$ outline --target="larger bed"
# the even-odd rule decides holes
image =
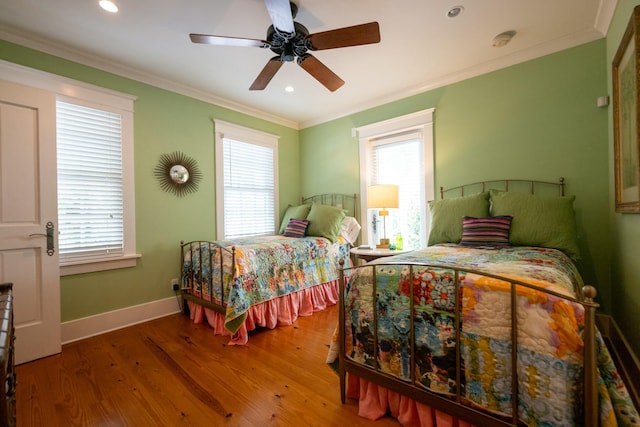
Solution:
[[[356,218],[356,195],[324,194],[303,199],[301,205],[289,207],[285,213],[278,235],[239,238],[231,240],[180,242],[181,287],[186,309],[196,324],[207,321],[216,334],[231,336],[230,344],[247,344],[250,331],[260,327],[270,328],[292,324],[300,316],[306,316],[338,302],[339,261],[350,262],[350,248],[360,230]]]
[[[527,192],[513,191],[514,180],[474,184],[479,193],[465,196],[466,185],[458,189],[462,194],[430,203],[432,226],[428,248],[373,261],[367,265],[344,269],[341,279],[338,351],[342,402],[348,397],[358,399],[360,414],[373,420],[391,412],[405,426],[508,425],[552,426],[640,425],[638,414],[595,326],[595,288],[584,286],[574,262],[579,257],[572,197],[564,197],[564,180],[557,184],[560,196],[531,194],[539,183],[526,181]],[[500,185],[500,190],[487,186]]]

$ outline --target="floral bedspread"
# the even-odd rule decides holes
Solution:
[[[340,258],[345,260],[345,267],[349,266],[349,245],[340,236],[334,244],[325,238],[315,237],[293,238],[280,235],[243,238],[216,242],[226,247],[235,246],[235,265],[231,265],[231,256],[212,244],[207,244],[186,254],[183,266],[183,277],[186,282],[192,277],[192,282],[183,283],[183,287],[190,287],[192,293],[211,297],[215,303],[226,307],[225,326],[231,333],[235,333],[244,321],[248,310],[253,305],[261,303],[311,287],[338,279]],[[215,285],[209,286],[209,281],[223,277],[224,288]],[[202,278],[191,273],[199,271],[201,258],[205,260],[202,266]],[[209,267],[209,258],[213,260],[213,272]],[[223,257],[222,270],[220,260],[221,252]]]
[[[511,353],[511,296],[507,282],[472,273],[460,273],[461,289],[461,381],[456,380],[455,304],[456,300],[454,271],[445,267],[453,266],[507,277],[570,296],[576,295],[583,282],[578,271],[566,255],[553,249],[514,247],[500,250],[467,248],[451,245],[440,245],[392,257],[379,259],[369,264],[380,264],[376,270],[378,358],[374,361],[373,268],[361,268],[352,276],[345,300],[347,346],[345,356],[408,382],[413,372],[419,386],[446,395],[455,395],[457,386],[470,403],[494,412],[508,415],[512,414]],[[518,378],[518,415],[526,424],[540,426],[567,426],[582,425],[582,409],[578,403],[582,392],[582,377],[584,308],[580,305],[527,287],[518,287],[516,294],[518,322],[517,344]],[[640,425],[640,421],[599,333],[598,361],[602,425]],[[411,277],[408,264],[427,263],[432,267],[414,265]],[[414,308],[411,314],[410,304],[412,288]],[[414,357],[411,351],[411,341],[415,341]],[[410,335],[413,326],[416,338]]]

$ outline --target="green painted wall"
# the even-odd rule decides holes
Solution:
[[[173,296],[169,281],[179,275],[179,240],[212,239],[216,237],[215,211],[214,136],[213,117],[274,134],[280,135],[279,156],[280,207],[298,203],[301,197],[298,131],[174,93],[22,47],[0,40],[0,59],[137,96],[134,108],[136,223],[137,250],[142,256],[137,267],[125,269],[63,277],[61,281],[62,320],[66,321]],[[161,155],[178,150],[196,159],[204,177],[197,192],[181,198],[162,191],[152,172]]]
[[[303,130],[300,134],[303,193],[312,193],[320,189],[327,191],[359,191],[358,141],[351,133],[351,128],[425,109],[435,107],[434,131],[436,188],[489,179],[517,178],[551,180],[565,177],[567,194],[574,194],[582,258],[579,267],[585,282],[598,286],[599,300],[605,311],[611,311],[610,252],[611,245],[607,225],[609,221],[609,143],[607,133],[608,109],[596,108],[596,98],[607,93],[606,41],[602,39],[588,44],[480,76]],[[326,162],[316,162],[320,157]]]
[[[640,244],[640,216],[613,214],[613,163],[611,109],[598,109],[595,105],[596,97],[611,93],[610,64],[633,7],[638,1],[619,1],[607,39],[591,43],[354,114],[323,124],[298,131],[19,46],[0,40],[0,59],[35,68],[138,96],[135,106],[136,205],[138,250],[143,256],[136,268],[66,277],[62,279],[62,308],[63,322],[170,296],[168,282],[178,271],[178,242],[182,239],[215,238],[213,127],[211,121],[214,117],[280,135],[280,208],[297,202],[300,196],[333,191],[359,193],[358,140],[351,134],[352,128],[432,107],[436,107],[434,128],[436,169],[435,188],[486,179],[515,178],[556,179],[562,175],[567,179],[567,194],[574,194],[583,260],[579,266],[586,282],[597,286],[603,310],[612,314],[636,352],[640,355],[640,331],[637,314],[640,310],[640,265],[636,259]],[[179,199],[160,190],[153,176],[153,169],[160,155],[178,149],[197,159],[204,176],[198,192]]]
[[[615,188],[614,180],[613,129],[613,116],[610,110],[609,129],[609,157],[610,172],[609,176],[610,198],[609,211],[611,215],[612,267],[612,315],[635,353],[640,359],[640,293],[640,262],[638,258],[640,251],[640,214],[615,214],[614,204]],[[608,83],[610,94],[612,91],[611,64],[634,7],[640,3],[636,1],[618,1],[616,12],[612,21],[607,38],[607,59]]]

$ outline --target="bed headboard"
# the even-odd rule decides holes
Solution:
[[[528,192],[532,194],[539,192],[549,192],[550,190],[564,197],[564,178],[560,177],[558,182],[532,180],[510,179],[483,181],[458,186],[446,189],[440,186],[440,198],[444,200],[445,196],[462,196],[466,194],[473,194],[483,192],[492,189],[507,191],[516,190],[514,191]]]
[[[357,213],[357,194],[326,193],[307,197],[302,197],[302,204],[312,203],[336,206],[341,208],[347,211],[347,216],[352,216],[359,220]]]
[[[441,199],[429,202],[432,221],[428,244],[432,245],[440,243],[460,243],[463,236],[465,218],[510,217],[508,240],[511,245],[551,248],[563,251],[575,261],[580,259],[576,217],[573,205],[576,196],[565,196],[565,180],[561,177],[557,182],[517,179],[484,181],[441,190]]]

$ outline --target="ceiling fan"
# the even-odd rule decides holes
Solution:
[[[190,38],[193,43],[233,46],[257,47],[270,50],[276,53],[267,63],[251,86],[249,90],[264,90],[284,62],[293,62],[296,57],[299,65],[332,92],[341,87],[345,82],[320,61],[309,53],[309,51],[323,50],[376,43],[380,42],[379,23],[374,22],[331,30],[312,34],[301,24],[293,20],[297,13],[298,9],[297,5],[287,0],[265,0],[266,7],[270,16],[272,23],[267,30],[266,40],[198,34],[190,34]]]

